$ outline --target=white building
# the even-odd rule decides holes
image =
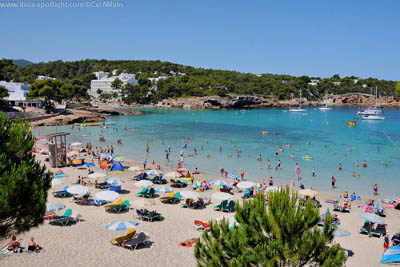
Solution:
[[[317,84],[318,84],[320,80],[318,79],[311,79],[309,83],[308,84],[308,85],[313,86],[317,86]]]
[[[120,94],[119,90],[114,90],[111,85],[117,79],[121,80],[122,82],[122,86],[124,86],[129,83],[133,85],[137,85],[137,81],[135,78],[135,74],[122,73],[118,76],[114,75],[115,76],[108,77],[109,73],[100,71],[101,72],[95,72],[94,75],[95,75],[97,79],[91,81],[91,86],[89,94],[94,97],[98,97],[98,95],[97,91],[100,90],[104,93],[113,94],[115,93]],[[113,74],[116,74],[117,70],[113,70]]]
[[[157,81],[164,80],[165,80],[169,78],[168,76],[158,76],[160,77],[152,78],[148,78],[148,80],[149,80],[153,83],[151,84],[155,84],[159,82]]]
[[[9,96],[4,100],[20,102],[25,101],[26,101],[26,97],[29,92],[30,88],[30,85],[25,83],[9,82],[4,81],[0,81],[0,85],[4,86],[8,90]]]
[[[37,80],[55,80],[57,79],[47,76],[39,76],[38,75]]]

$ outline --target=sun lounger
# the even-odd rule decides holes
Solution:
[[[175,194],[174,192],[170,192],[169,194],[168,192],[168,195],[164,197],[161,197],[160,200],[161,202],[165,203],[165,200],[166,202],[169,198],[173,198]]]
[[[154,188],[150,188],[149,190],[145,192],[143,196],[146,198],[153,198],[155,194],[155,190]]]
[[[178,192],[174,194],[173,197],[165,197],[160,199],[162,203],[175,204],[180,202],[180,198],[181,198],[180,192]]]
[[[123,201],[122,199],[118,199],[116,202],[108,205],[105,205],[104,208],[108,209],[106,208],[110,208],[114,206],[117,206],[122,205]]]
[[[364,224],[360,230],[359,231],[360,234],[365,234],[370,235],[371,231],[373,228],[373,224],[366,220],[364,223]]]
[[[68,192],[67,191],[68,186],[66,186],[63,190],[54,192],[52,193],[54,197],[61,198],[69,197],[73,195]]]
[[[110,212],[116,213],[120,213],[120,212],[129,210],[130,203],[129,200],[125,200],[121,205],[118,205],[107,208],[106,210]]]
[[[350,202],[348,201],[344,201],[346,200],[341,199],[339,202],[334,205],[333,209],[334,211],[345,212],[350,212],[350,207],[351,209]]]
[[[215,206],[214,205],[214,210],[219,210],[217,211],[222,210],[222,207],[226,206],[228,203],[228,201],[226,200],[222,200],[220,204]]]
[[[129,240],[123,243],[123,247],[128,248],[133,250],[137,248],[138,246],[142,244],[147,244],[145,243],[149,242],[149,238],[144,232],[140,232],[137,236],[132,239]]]
[[[375,229],[372,229],[371,231],[371,235],[379,238],[386,235],[386,225],[384,224],[378,224]]]
[[[98,206],[102,206],[108,203],[107,201],[103,200],[91,200],[91,205]]]
[[[141,191],[136,194],[138,197],[144,196],[144,194],[150,189],[146,187],[144,187]]]
[[[153,211],[148,211],[146,210],[144,211],[137,209],[136,210],[137,215],[140,219],[149,221],[158,220],[162,220],[163,216],[162,218],[161,214]]]
[[[166,184],[168,181],[167,180],[162,178],[158,176],[157,176],[153,178],[152,181],[154,184]]]
[[[171,179],[171,187],[180,188],[186,187],[187,185],[187,183],[185,182],[183,182],[179,180],[175,180]]]
[[[147,173],[143,173],[139,175],[136,175],[134,178],[138,181],[147,179],[148,176]]]
[[[126,235],[115,238],[110,239],[110,242],[114,245],[120,246],[125,242],[133,238],[135,238],[134,237],[136,233],[136,229],[134,228],[130,229],[129,229]]]
[[[101,183],[97,184],[96,183],[95,188],[100,189],[106,189],[111,186],[112,186],[112,185],[105,182]]]
[[[222,207],[222,211],[226,212],[230,212],[234,211],[235,207],[235,201],[233,200],[231,200],[228,205]]]

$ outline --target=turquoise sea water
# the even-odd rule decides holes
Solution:
[[[112,116],[107,119],[117,123],[104,130],[106,142],[99,145],[113,144],[117,153],[133,159],[142,160],[146,158],[150,161],[154,159],[157,163],[166,164],[164,151],[169,143],[172,147],[170,164],[176,166],[184,137],[188,137],[191,141],[185,151],[185,166],[191,169],[195,167],[212,175],[219,175],[219,169],[223,166],[226,170],[239,172],[242,168],[245,172],[245,178],[256,181],[272,176],[277,184],[287,185],[291,179],[296,181],[295,164],[300,163],[302,180],[306,187],[312,186],[320,190],[331,191],[330,179],[333,174],[337,179],[337,192],[349,191],[364,194],[371,194],[373,183],[378,183],[385,197],[393,197],[399,195],[400,188],[400,110],[385,110],[386,121],[367,121],[357,120],[357,127],[348,127],[346,123],[354,118],[357,109],[339,108],[324,112],[311,108],[305,113],[296,113],[278,109],[240,111],[236,110],[222,111],[164,110],[152,109],[150,114],[135,116]],[[43,127],[35,130],[42,135],[56,131],[72,132],[69,141],[93,142],[94,147],[100,144],[97,140],[101,130],[100,127],[83,127],[79,132],[77,126],[73,131],[69,125],[62,127]],[[147,139],[154,139],[149,155],[145,151]],[[196,147],[200,154],[190,157],[186,155]],[[276,171],[275,166],[279,158],[283,164],[281,170]],[[234,150],[235,144],[242,152],[239,159]],[[282,146],[284,151],[275,158],[275,152]],[[316,169],[318,175],[312,179],[311,172],[312,168]],[[308,161],[301,158],[308,153],[313,159]],[[271,160],[271,169],[267,169],[266,158]],[[115,144],[118,138],[122,138],[123,146]],[[363,159],[367,161],[368,167],[362,168]],[[360,174],[360,178],[351,177],[353,172]],[[353,165],[357,159],[361,163],[358,168]],[[343,171],[337,170],[340,162],[343,166]],[[270,131],[267,135],[260,134],[263,131]],[[291,143],[291,148],[281,145]],[[125,131],[125,127],[137,131]],[[295,154],[295,159],[291,160],[291,153]],[[256,159],[261,153],[262,161]],[[382,165],[382,160],[391,166]],[[222,146],[222,154],[217,150]],[[206,158],[208,154],[212,155],[210,159]],[[161,138],[165,144],[161,146]],[[232,152],[232,158],[227,157]],[[118,128],[117,132],[112,128]]]

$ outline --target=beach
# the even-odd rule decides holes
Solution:
[[[64,186],[75,182],[78,176],[87,177],[87,170],[73,167],[61,168],[65,175],[64,184],[50,190],[48,200],[62,203],[69,208],[83,216],[83,221],[64,227],[51,225],[46,221],[42,225],[18,236],[24,246],[31,236],[45,249],[39,253],[33,253],[11,254],[0,261],[3,266],[133,266],[197,266],[193,253],[193,248],[187,248],[177,245],[184,240],[199,237],[202,233],[193,229],[194,220],[206,221],[224,216],[230,216],[234,215],[212,210],[219,201],[214,201],[204,209],[196,210],[182,208],[180,204],[174,205],[161,203],[158,198],[154,199],[155,206],[148,207],[162,214],[165,219],[161,221],[148,222],[137,219],[134,210],[119,214],[106,213],[103,207],[89,206],[83,206],[72,203],[72,198],[56,199],[51,195],[54,190],[61,190]],[[333,212],[338,214],[341,223],[340,227],[350,231],[352,235],[345,237],[336,237],[334,241],[341,244],[345,248],[353,251],[354,255],[347,260],[346,266],[380,266],[379,261],[383,251],[383,239],[359,234],[358,231],[364,222],[360,216],[363,212],[362,208],[357,208],[357,204],[353,201],[351,212],[347,213]],[[134,251],[112,245],[109,240],[114,237],[122,235],[124,231],[119,232],[107,230],[105,226],[110,222],[118,219],[133,220],[140,223],[135,229],[146,232],[150,238],[151,244],[147,247],[140,247]],[[137,199],[136,194],[140,189],[133,186],[133,174],[130,170],[108,176],[125,178],[125,182],[122,187],[130,193],[120,195],[122,199],[132,202]],[[386,209],[387,216],[385,220],[388,225],[388,233],[392,234],[400,230],[400,213],[393,209]],[[330,192],[319,192],[318,198],[322,204],[321,213],[328,207],[332,210],[332,204],[325,204],[326,199],[337,199],[337,194]],[[122,163],[126,166],[141,166],[140,161],[126,161]],[[48,166],[44,155],[37,155],[37,159]],[[212,189],[201,194],[209,196],[218,190]],[[99,190],[89,185],[89,191],[93,195]],[[242,194],[235,194],[235,199],[241,201]],[[93,167],[93,171],[105,173],[98,167]],[[161,170],[166,173],[170,170],[162,165]],[[364,201],[373,194],[361,196]],[[189,187],[175,191],[191,190]],[[41,139],[38,143],[38,146],[45,141]],[[57,213],[63,214],[63,210]],[[150,164],[149,168],[155,167]]]
[[[333,210],[333,205],[325,202],[335,200],[346,191],[361,196],[361,201],[353,201],[350,213],[333,212],[340,218],[340,227],[350,232],[350,236],[334,238],[344,248],[353,251],[354,255],[348,258],[345,266],[378,266],[383,252],[383,238],[370,237],[358,233],[365,220],[359,216],[364,213],[364,208],[358,207],[372,198],[376,203],[385,198],[395,198],[398,191],[397,171],[400,166],[393,164],[389,167],[381,164],[381,159],[390,164],[397,160],[397,124],[393,124],[397,119],[397,112],[392,110],[386,123],[365,123],[359,120],[356,128],[347,127],[346,121],[355,111],[347,109],[336,109],[328,114],[309,109],[307,114],[290,114],[282,110],[220,111],[197,111],[151,110],[140,116],[112,116],[107,118],[105,126],[81,126],[37,127],[32,130],[39,139],[36,144],[37,151],[46,150],[46,135],[53,132],[69,132],[68,143],[81,142],[84,146],[89,141],[94,151],[112,146],[116,156],[122,156],[125,168],[135,166],[142,168],[142,161],[147,159],[147,170],[159,167],[164,174],[177,169],[177,161],[183,160],[182,165],[191,171],[197,166],[201,173],[195,176],[196,181],[221,179],[220,168],[224,167],[229,174],[238,175],[243,170],[245,179],[256,182],[266,181],[273,176],[275,186],[286,186],[294,182],[294,190],[298,190],[301,183],[307,188],[311,187],[319,192],[317,199],[323,204],[319,211],[324,214],[327,209]],[[54,198],[52,192],[76,182],[78,176],[87,177],[87,168],[66,167],[60,169],[65,173],[64,184],[51,189],[47,201],[63,203],[66,207],[59,215],[69,208],[82,215],[83,221],[64,227],[50,225],[47,220],[38,227],[18,236],[24,245],[32,235],[44,249],[40,254],[13,254],[0,261],[8,266],[30,265],[35,266],[95,265],[100,266],[115,265],[126,266],[134,264],[141,266],[196,266],[192,248],[180,247],[179,243],[187,239],[200,237],[202,233],[193,229],[194,220],[206,221],[235,214],[216,211],[212,208],[221,202],[215,199],[204,209],[197,210],[182,208],[180,204],[172,205],[160,203],[159,197],[154,199],[154,205],[147,207],[162,214],[165,220],[150,222],[137,219],[134,205],[129,212],[118,214],[107,213],[103,207],[77,205],[69,198]],[[139,222],[136,231],[144,231],[152,241],[149,247],[140,247],[134,251],[112,245],[109,240],[127,233],[107,230],[106,225],[112,221],[121,219]],[[134,172],[127,170],[120,173],[107,173],[100,168],[97,160],[82,153],[86,161],[95,163],[91,170],[105,174],[109,177],[123,178],[126,182],[121,186],[126,191],[119,196],[132,203],[139,198],[135,194],[142,189],[134,186]],[[400,212],[387,207],[385,220],[390,237],[400,230]],[[37,159],[54,173],[58,169],[50,168],[45,155],[37,154]],[[302,179],[298,181],[295,175],[295,163],[299,164]],[[379,183],[379,196],[373,195],[372,186],[374,182]],[[209,197],[218,190],[213,186],[212,190],[207,190],[200,195]],[[333,174],[337,178],[336,189],[331,188],[330,178]],[[90,184],[89,191],[93,197],[99,190]],[[244,193],[235,193],[234,198],[240,202]],[[190,183],[188,187],[174,191],[192,191]],[[362,167],[363,159],[368,159],[368,168]],[[165,157],[165,152],[171,148],[168,161]],[[224,175],[223,179],[229,183],[234,181]],[[281,169],[276,169],[278,160],[282,162]],[[271,169],[267,168],[267,159],[271,160]],[[356,172],[362,176],[358,178],[350,176]],[[359,160],[360,167],[354,166],[354,160]],[[316,176],[311,175],[312,168],[316,168]],[[105,137],[104,143],[98,140],[99,136]],[[344,170],[337,170],[339,162]],[[261,132],[268,129],[268,134]]]

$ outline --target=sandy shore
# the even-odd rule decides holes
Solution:
[[[34,236],[36,240],[45,249],[40,253],[30,254],[26,253],[10,255],[0,261],[0,266],[160,266],[197,266],[193,253],[193,248],[185,248],[178,246],[179,242],[192,237],[199,237],[201,233],[193,229],[193,220],[200,220],[206,221],[224,216],[234,215],[212,210],[213,206],[220,201],[215,201],[202,210],[183,209],[180,204],[174,205],[162,204],[157,197],[154,201],[156,205],[150,207],[164,215],[165,221],[144,222],[136,218],[134,210],[120,214],[108,214],[103,207],[87,206],[82,206],[72,203],[71,198],[61,199],[55,199],[51,193],[54,189],[50,189],[48,200],[64,203],[66,208],[70,208],[82,214],[84,221],[65,227],[53,226],[47,222],[17,237],[23,240],[21,245],[26,246],[30,237]],[[351,236],[338,238],[334,241],[340,243],[344,248],[353,250],[354,255],[348,259],[346,266],[380,266],[379,261],[383,252],[383,238],[370,238],[357,232],[364,222],[360,216],[363,212],[354,202],[350,213],[337,213],[341,221],[341,227],[351,232]],[[106,224],[116,219],[125,219],[139,221],[137,230],[146,232],[150,237],[152,243],[150,247],[142,247],[133,251],[112,245],[108,239],[124,234],[105,229]],[[133,172],[126,171],[122,173],[109,175],[115,177],[122,177],[126,180],[122,187],[130,193],[120,195],[123,199],[132,202],[137,199],[136,194],[140,189],[133,186]],[[389,235],[400,231],[400,212],[393,209],[386,209]],[[87,170],[82,170],[75,168],[62,168],[67,177],[62,178],[65,184],[54,188],[58,190],[76,181],[78,175],[87,177]],[[335,199],[340,192],[320,192],[318,197],[323,204],[322,213],[328,207],[332,210],[332,204],[325,204],[326,199]],[[138,162],[131,161],[124,164],[128,166],[139,165]],[[94,195],[98,190],[89,185],[89,191]],[[213,189],[202,194],[210,196],[217,190]],[[38,155],[38,159],[44,162],[44,156]],[[243,194],[235,194],[235,199],[239,199]],[[103,172],[96,166],[93,170],[97,172]],[[373,196],[362,196],[364,200]],[[188,188],[175,191],[192,190]],[[64,210],[57,213],[62,214]]]

